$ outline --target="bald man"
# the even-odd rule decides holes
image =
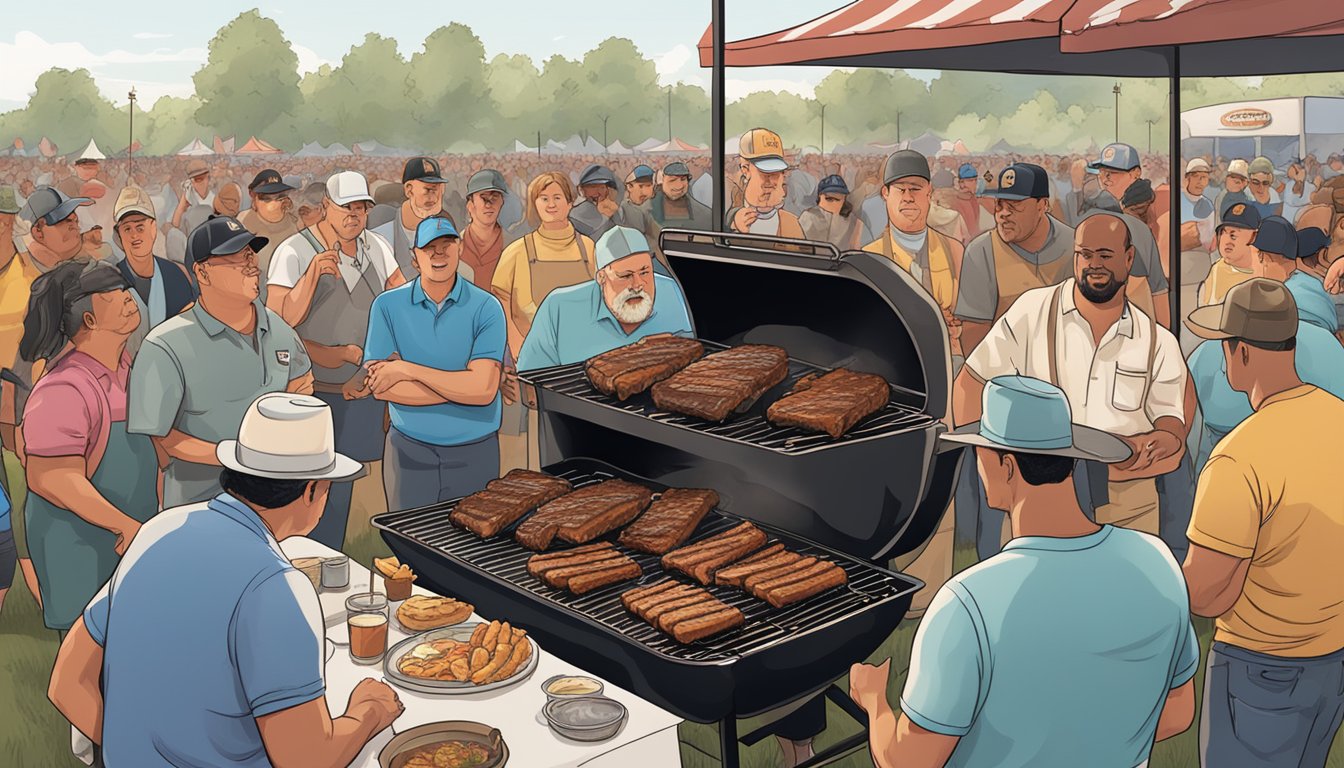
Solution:
[[[1159,527],[1157,478],[1181,469],[1187,430],[1193,415],[1194,397],[1187,396],[1188,374],[1176,338],[1126,297],[1126,285],[1135,257],[1128,224],[1117,215],[1096,214],[1082,221],[1074,236],[1073,277],[1062,284],[1029,290],[993,325],[982,343],[969,354],[954,386],[954,419],[958,427],[979,420],[984,382],[1000,375],[1022,375],[1050,382],[1067,393],[1076,423],[1125,437],[1135,454],[1129,461],[1109,468],[1099,465],[1076,476],[1084,509],[1095,509],[1095,521],[1157,534]],[[981,538],[982,557],[989,543]]]

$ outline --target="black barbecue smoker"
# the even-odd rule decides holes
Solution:
[[[627,613],[618,598],[623,591],[663,578],[657,556],[636,556],[646,576],[578,597],[544,585],[525,571],[530,552],[506,535],[485,541],[448,523],[454,502],[380,515],[373,521],[395,554],[414,568],[428,587],[469,598],[484,615],[503,615],[532,632],[549,651],[691,721],[719,724],[723,766],[738,766],[736,719],[780,709],[822,693],[862,723],[865,715],[832,683],[878,648],[902,619],[921,582],[885,568],[887,560],[919,547],[932,535],[953,494],[958,453],[938,451],[950,394],[950,355],[947,331],[938,305],[909,275],[879,255],[769,237],[665,230],[659,244],[684,292],[697,335],[709,351],[750,343],[778,345],[790,353],[790,373],[784,382],[720,424],[658,410],[647,393],[619,402],[589,385],[581,363],[521,373],[524,390],[539,410],[541,468],[581,486],[615,477],[639,481],[658,491],[668,487],[712,488],[722,501],[691,537],[697,542],[747,518],[795,551],[825,556],[845,568],[849,584],[779,610],[736,590],[712,586],[715,596],[745,612],[743,628],[688,645],[680,644]],[[805,374],[839,367],[880,375],[891,385],[890,403],[839,438],[769,424],[764,410]],[[808,762],[819,766],[861,746],[867,737],[861,732]],[[764,736],[760,731],[741,738],[748,745]]]

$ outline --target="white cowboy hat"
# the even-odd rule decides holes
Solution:
[[[250,475],[281,480],[348,480],[362,473],[362,464],[335,451],[333,422],[330,406],[313,396],[284,393],[268,393],[257,398],[249,407],[243,418],[237,440],[223,440],[217,446],[216,455],[225,468]]]

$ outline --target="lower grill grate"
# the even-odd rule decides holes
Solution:
[[[710,662],[751,654],[801,633],[831,624],[878,602],[896,598],[913,589],[912,583],[868,564],[800,542],[765,528],[771,543],[778,541],[800,554],[829,559],[844,568],[850,581],[846,586],[778,610],[738,589],[715,586],[707,588],[716,598],[743,611],[746,621],[740,629],[685,646],[628,613],[618,598],[624,591],[664,579],[659,557],[622,549],[639,563],[645,574],[639,581],[613,585],[579,597],[547,585],[527,573],[526,562],[533,553],[512,540],[512,528],[494,539],[484,540],[451,524],[449,518],[457,502],[447,502],[429,507],[380,515],[374,519],[375,526],[410,540],[528,592],[540,599],[563,607],[670,658],[690,662]],[[687,544],[712,536],[742,522],[716,511],[709,513]],[[610,472],[570,470],[555,473],[578,488],[618,477]]]

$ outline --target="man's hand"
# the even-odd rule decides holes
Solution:
[[[389,685],[366,677],[352,691],[346,713],[357,716],[362,722],[371,722],[374,726],[373,732],[378,733],[390,726],[404,711],[404,706],[395,691]]]
[[[142,524],[127,515],[124,521],[116,527],[109,530],[116,536],[115,543],[115,551],[118,556],[124,556],[127,550],[140,529]]]
[[[186,212],[190,206],[190,202],[187,194],[185,191],[180,198],[176,210],[176,214],[182,214]]]
[[[1301,182],[1305,180],[1305,171],[1302,165],[1295,163],[1289,166],[1288,173],[1289,178],[1297,182]]]
[[[1337,294],[1344,293],[1344,258],[1338,258],[1331,264],[1323,281],[1325,288],[1332,294]]]
[[[1172,433],[1161,429],[1123,438],[1132,447],[1133,455],[1130,461],[1116,467],[1127,472],[1138,472],[1175,455],[1182,449],[1182,440]]]
[[[615,215],[620,208],[614,199],[609,197],[596,204],[598,211],[605,217],[609,219]]]
[[[317,280],[324,275],[339,276],[339,256],[336,250],[328,250],[316,255],[305,271],[305,275],[312,275],[312,279]]]
[[[878,709],[878,704],[886,700],[891,661],[889,657],[879,666],[857,663],[852,666],[850,672],[850,697],[864,710],[871,715]]]
[[[341,393],[344,400],[354,400],[361,399],[370,395],[371,391],[368,386],[368,377],[366,372],[362,370],[343,385]]]
[[[1197,223],[1195,222],[1186,222],[1181,225],[1181,247],[1183,251],[1196,250],[1200,249],[1202,245]]]
[[[501,383],[501,393],[504,405],[513,405],[518,402],[519,394],[519,382],[517,372],[515,366],[510,365],[504,368]]]
[[[736,230],[741,233],[748,233],[750,226],[759,218],[756,209],[745,207],[738,210],[733,219],[733,225]]]
[[[351,344],[344,347],[342,359],[347,363],[358,366],[362,364],[363,360],[363,351],[360,346]]]
[[[410,364],[400,360],[388,360],[386,361],[373,361],[368,364],[369,372],[367,386],[377,395],[382,393],[399,383],[411,380]]]
[[[962,331],[962,321],[944,308],[943,314],[949,333],[949,340],[954,341],[960,338]]]

